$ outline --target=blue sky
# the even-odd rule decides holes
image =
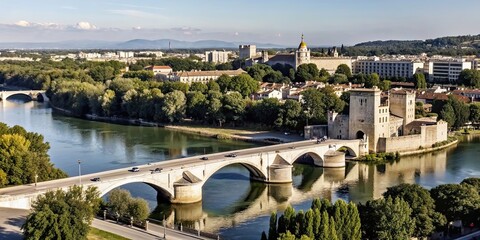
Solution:
[[[480,1],[476,0],[351,0],[335,1],[309,0],[297,1],[275,0],[169,0],[43,0],[0,0],[1,11],[0,22],[0,42],[20,41],[25,42],[44,42],[70,40],[96,40],[123,41],[137,38],[154,39],[168,38],[191,41],[209,39],[232,41],[274,43],[292,46],[298,44],[300,36],[304,32],[306,42],[310,45],[327,45],[352,44],[364,41],[394,39],[423,39],[449,35],[480,34]]]

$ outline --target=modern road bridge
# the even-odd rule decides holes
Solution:
[[[46,91],[42,90],[19,90],[17,91],[0,91],[0,100],[4,101],[5,100],[14,95],[21,95],[29,97],[31,100],[36,101],[48,101],[48,97],[46,95]]]
[[[38,183],[37,187],[33,184],[24,185],[0,189],[0,207],[31,209],[31,204],[37,196],[51,190],[60,189],[67,189],[73,185],[96,186],[103,196],[113,189],[129,183],[142,182],[152,186],[158,193],[158,197],[166,199],[173,203],[194,203],[202,200],[202,187],[211,176],[224,167],[234,164],[240,164],[249,170],[251,179],[268,183],[292,183],[292,164],[303,156],[308,155],[313,159],[315,166],[326,167],[345,167],[345,154],[355,158],[368,152],[368,145],[362,140],[329,140],[318,143],[315,139],[297,142],[282,144],[197,156],[165,161],[139,166],[140,171],[132,172],[126,168],[67,178]],[[101,181],[90,181],[97,176]],[[160,172],[152,171],[157,168],[162,168]],[[234,157],[226,157],[232,153],[237,155]],[[199,157],[207,157],[207,160],[203,160]],[[336,151],[341,149],[346,152]]]

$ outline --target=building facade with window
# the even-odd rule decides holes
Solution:
[[[431,59],[428,63],[428,73],[430,82],[441,83],[457,83],[460,74],[462,70],[468,69],[472,69],[472,62],[464,59]]]
[[[353,73],[356,74],[362,73],[365,74],[377,73],[380,77],[385,78],[395,77],[400,78],[400,77],[407,78],[412,78],[415,73],[419,72],[423,72],[424,63],[420,61],[410,60],[401,60],[387,59],[383,60],[377,57],[366,59],[360,59],[354,62],[353,63]]]

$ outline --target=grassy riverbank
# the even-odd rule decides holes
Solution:
[[[186,132],[219,139],[228,139],[237,140],[258,142],[269,143],[276,143],[297,141],[304,140],[301,136],[297,134],[286,134],[282,132],[273,131],[269,130],[261,130],[258,128],[253,127],[223,128],[210,126],[190,124],[184,124],[180,125],[168,125],[164,128],[171,129]]]
[[[305,140],[298,134],[293,134],[269,130],[257,125],[253,125],[244,127],[221,127],[197,124],[197,123],[187,121],[173,125],[164,125],[160,123],[143,121],[144,120],[112,117],[102,117],[88,114],[84,116],[76,116],[68,110],[60,108],[50,104],[53,109],[57,113],[67,116],[81,118],[92,121],[106,122],[114,124],[131,125],[154,127],[162,127],[178,131],[219,139],[227,139],[271,144],[289,142]]]
[[[112,233],[108,232],[95,228],[92,227],[89,232],[87,238],[89,240],[129,240],[129,239]]]

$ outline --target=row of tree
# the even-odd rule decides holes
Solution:
[[[308,119],[309,123],[327,123],[326,115],[328,110],[342,111],[346,103],[337,97],[332,88],[314,89],[308,89],[302,93],[303,103],[293,100],[288,100],[282,103],[277,99],[264,99],[260,101],[253,101],[249,97],[258,90],[258,83],[246,74],[233,77],[223,75],[216,82],[211,80],[208,84],[196,83],[189,85],[178,82],[167,82],[145,81],[134,79],[119,78],[103,83],[94,83],[71,81],[58,81],[53,84],[47,93],[51,96],[51,103],[55,106],[69,110],[80,116],[87,114],[109,117],[125,117],[135,119],[139,118],[150,121],[165,122],[178,122],[185,118],[190,118],[200,122],[221,125],[225,123],[236,125],[248,121],[282,129],[300,129]],[[265,112],[269,112],[268,116]]]
[[[382,199],[370,200],[357,206],[352,203],[347,204],[341,200],[336,201],[332,206],[326,199],[315,199],[307,212],[300,211],[296,214],[292,207],[287,207],[283,215],[277,218],[276,213],[272,213],[270,220],[269,234],[262,233],[262,239],[279,239],[283,240],[290,239],[300,239],[304,240],[313,239],[395,239],[426,238],[438,231],[446,231],[449,226],[447,222],[461,220],[464,226],[480,224],[480,178],[467,178],[459,184],[444,184],[428,190],[416,184],[401,184],[387,189]]]
[[[449,95],[448,100],[446,101],[439,100],[435,100],[432,106],[432,112],[437,113],[440,119],[445,120],[450,128],[458,129],[464,126],[467,122],[478,123],[480,122],[480,103],[475,103],[467,104],[462,101],[454,95]]]
[[[284,212],[278,219],[276,213],[272,213],[270,220],[270,225],[268,235],[268,239],[264,231],[262,234],[262,240],[287,239],[300,239],[304,240],[311,239],[334,240],[339,239],[360,239],[361,235],[360,228],[360,219],[358,209],[354,203],[347,204],[343,200],[339,200],[332,205],[327,199],[314,199],[310,208],[305,213],[301,210],[297,212],[289,205]]]
[[[143,221],[149,217],[150,211],[147,201],[141,198],[133,198],[128,190],[117,188],[109,192],[107,203],[107,207],[109,208],[110,212],[114,214],[117,219],[117,222],[120,217],[126,217],[131,218],[135,221]]]
[[[5,123],[0,123],[0,187],[12,185],[18,185],[32,183],[36,181],[44,181],[67,177],[66,173],[54,167],[50,160],[48,153],[49,148],[49,144],[45,142],[43,136],[39,134],[27,131],[19,125],[8,127]]]

